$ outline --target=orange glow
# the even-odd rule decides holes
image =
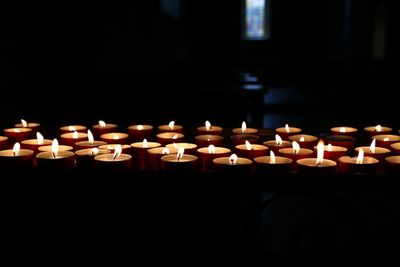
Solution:
[[[179,147],[178,150],[177,154],[177,158],[178,162],[183,156],[184,152],[185,149],[183,147]]]
[[[211,144],[208,146],[208,153],[213,154],[215,154],[216,150],[215,146]]]
[[[142,147],[144,148],[148,148],[148,143],[147,139],[144,139],[142,143]]]
[[[375,153],[376,143],[376,139],[374,138],[370,145],[369,149],[371,153]]]
[[[20,143],[18,142],[16,142],[13,147],[12,152],[13,150],[13,155],[16,156],[18,156],[20,149]]]
[[[244,132],[245,134],[247,127],[246,122],[244,121],[243,120],[241,128],[243,134]]]
[[[99,151],[99,149],[95,147],[96,148],[92,148],[91,151],[91,155],[97,155]]]
[[[59,144],[57,139],[55,137],[52,142],[51,152],[52,152],[54,159],[57,156],[59,148]]]
[[[316,163],[317,165],[323,163],[324,149],[324,142],[322,139],[318,142],[317,147],[317,158]]]
[[[73,140],[74,139],[78,139],[79,135],[77,131],[74,131],[72,135]]]
[[[88,141],[91,146],[94,142],[94,138],[93,135],[90,130],[87,131],[88,137]]]

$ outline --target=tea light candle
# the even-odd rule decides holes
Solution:
[[[15,127],[18,128],[30,128],[34,131],[32,132],[37,132],[40,126],[40,123],[34,122],[27,122],[26,120],[22,119],[21,118],[21,123],[17,123],[13,126]]]
[[[109,123],[105,123],[105,121],[101,120],[99,120],[98,124],[92,125],[92,129],[94,134],[96,137],[100,137],[101,135],[106,133],[115,132],[118,127],[118,125],[117,124]]]
[[[8,137],[4,136],[0,136],[0,150],[1,150],[5,149],[8,145]]]
[[[335,161],[327,159],[324,159],[324,143],[322,139],[318,142],[317,149],[317,157],[315,158],[307,158],[299,159],[295,162],[299,167],[299,171],[301,172],[313,174],[332,174],[336,172],[337,163]]]
[[[223,134],[223,128],[219,126],[210,125],[212,124],[207,120],[206,122],[205,120],[205,126],[201,126],[197,127],[197,134],[200,135],[215,135],[219,136]]]
[[[217,172],[225,172],[234,174],[239,173],[250,173],[252,172],[253,162],[251,159],[243,158],[244,157],[239,157],[235,154],[232,154],[228,157],[222,157],[214,158],[213,161],[213,170]]]
[[[279,153],[279,149],[284,148],[291,147],[292,145],[291,141],[283,140],[282,139],[277,133],[275,136],[275,140],[271,140],[265,141],[262,143],[265,145],[276,154]]]
[[[178,142],[183,142],[184,138],[184,134],[176,132],[164,132],[156,135],[157,141],[158,142],[164,146],[171,143]]]
[[[357,134],[358,133],[358,129],[353,127],[345,126],[336,126],[338,127],[334,127],[330,128],[330,131],[332,135],[348,135],[353,136]]]
[[[135,141],[139,141],[145,139],[150,139],[152,136],[153,130],[153,126],[151,125],[143,124],[145,125],[139,124],[137,125],[132,125],[128,127],[128,132],[131,138],[131,140]]]
[[[338,146],[347,148],[349,152],[350,151],[353,150],[355,146],[355,144],[357,140],[355,137],[344,135],[329,135],[324,138],[324,141],[331,144],[333,146]]]
[[[148,154],[147,150],[151,148],[161,147],[161,144],[157,142],[148,142],[147,139],[142,140],[144,141],[139,142],[135,142],[131,144],[132,150],[132,152],[134,156],[134,161],[136,169],[138,169],[142,171],[144,171],[148,169]]]
[[[252,144],[248,141],[246,140],[245,144],[240,144],[235,146],[236,154],[240,157],[251,159],[253,159],[257,157],[265,156],[267,153],[268,147],[264,145],[258,144]]]
[[[22,148],[33,150],[35,155],[38,151],[39,146],[50,145],[52,144],[52,140],[48,139],[44,139],[43,135],[39,132],[36,132],[37,139],[31,139],[23,140],[21,143]]]
[[[0,164],[1,168],[5,169],[12,168],[28,168],[33,167],[34,162],[33,161],[34,156],[33,158],[34,151],[29,149],[21,149],[20,147],[20,143],[16,142],[13,147],[12,149],[1,150],[0,153]]]
[[[122,153],[122,147],[119,143],[115,147],[114,153],[107,153],[99,155],[94,156],[95,164],[96,168],[100,169],[100,170],[117,172],[122,171],[127,171],[131,170],[132,166],[132,156],[128,154]]]
[[[100,145],[98,148],[101,150],[107,150],[111,153],[114,153],[117,147],[121,146],[122,151],[121,152],[121,153],[128,154],[132,154],[131,151],[131,145],[127,144],[119,144],[113,143],[115,144],[110,144]]]
[[[245,144],[246,141],[250,142],[251,144],[255,144],[259,143],[259,139],[260,139],[258,135],[248,134],[233,134],[235,135],[231,135],[231,139],[233,146],[236,146],[241,144]]]
[[[299,143],[301,147],[312,149],[313,147],[317,145],[318,141],[318,137],[312,135],[302,134],[296,134],[288,137],[289,140],[291,141],[295,141]]]
[[[126,143],[129,143],[129,134],[120,132],[109,132],[111,133],[106,133],[101,135],[100,138],[103,141],[107,143],[128,144]]]
[[[384,168],[386,173],[392,174],[396,174],[400,173],[400,156],[398,155],[394,155],[396,156],[390,156],[386,157],[384,163],[385,161],[385,168]]]
[[[376,145],[380,147],[388,148],[389,149],[391,144],[398,142],[400,142],[400,137],[399,135],[385,134],[378,134],[380,135],[375,135],[371,138],[374,138],[376,141]]]
[[[157,171],[161,170],[161,157],[172,153],[177,153],[177,150],[174,149],[173,151],[165,147],[154,147],[156,148],[151,148],[147,150],[148,156],[148,164],[149,162],[148,168],[149,166],[148,170],[153,171]]]
[[[71,146],[66,145],[62,145],[58,144],[58,152],[67,151],[73,151],[74,148]],[[39,146],[38,148],[38,152],[51,152],[53,147],[51,146],[53,145],[46,145],[42,146]],[[52,144],[54,141],[53,139]]]
[[[45,169],[71,169],[75,167],[75,155],[73,152],[69,151],[59,151],[58,139],[53,139],[52,144],[52,148],[50,152],[41,152],[36,155],[36,157],[37,167]]]
[[[379,168],[379,160],[375,158],[367,156],[364,156],[364,152],[363,149],[359,149],[358,152],[358,156],[354,157],[347,156],[343,156],[338,159],[338,172],[341,173],[364,174],[373,174],[378,172]]]
[[[313,150],[305,148],[301,148],[298,142],[294,141],[292,141],[292,148],[283,148],[279,149],[279,154],[282,156],[287,157],[293,160],[293,162],[295,162],[299,159],[306,158],[310,158],[313,154]]]
[[[109,150],[99,149],[96,147],[92,147],[94,148],[88,148],[80,149],[76,151],[75,152],[76,167],[79,168],[90,169],[95,168],[95,164],[94,159],[95,156],[103,154],[110,153],[110,151]]]
[[[364,128],[364,132],[368,134],[367,135],[371,137],[375,135],[382,134],[390,134],[392,131],[392,127],[382,126],[378,124],[379,125],[373,126],[369,126]]]
[[[64,145],[72,146],[75,150],[75,143],[78,142],[87,140],[88,136],[88,134],[86,133],[74,131],[75,132],[69,132],[61,134],[60,139],[61,143]]]
[[[177,142],[179,143],[174,143],[166,144],[165,147],[169,149],[176,148],[177,150],[181,147],[184,148],[185,154],[197,155],[197,148],[198,148],[197,144],[193,143]]]
[[[220,157],[228,157],[231,155],[231,151],[229,148],[221,147],[217,147],[211,144],[207,147],[202,147],[198,149],[197,150],[199,159],[200,169],[202,171],[206,172],[213,171],[213,159]]]
[[[281,138],[285,140],[288,140],[288,138],[290,135],[299,134],[303,131],[302,130],[301,128],[289,126],[288,124],[284,124],[286,125],[283,127],[279,127],[275,129],[275,132],[280,135]]]
[[[370,146],[364,146],[356,147],[355,150],[358,154],[358,150],[363,149],[364,155],[365,156],[373,157],[377,159],[382,163],[383,163],[384,159],[392,152],[388,149],[383,147],[377,147],[376,144],[376,139],[372,139],[374,140],[371,142]]]
[[[275,156],[275,154],[271,149],[270,151],[270,155],[268,156],[263,156],[254,158],[255,168],[256,172],[260,173],[264,173],[283,174],[290,173],[292,172],[292,168],[293,160],[287,157]]]
[[[83,125],[67,125],[65,126],[61,126],[59,129],[61,133],[61,134],[66,133],[71,133],[76,131],[79,132],[85,132],[87,131],[87,127]]]
[[[232,131],[233,134],[251,135],[257,135],[259,132],[260,131],[256,128],[248,128],[246,122],[244,121],[243,120],[241,128],[234,128]]]
[[[161,157],[161,170],[166,171],[196,171],[198,167],[198,157],[193,155],[185,154],[184,153],[184,148],[180,147],[177,152],[178,153],[174,154],[165,155]]]
[[[197,135],[195,136],[195,140],[196,144],[200,147],[207,147],[212,144],[212,145],[221,147],[222,145],[223,147],[224,137],[220,135],[206,134],[202,134],[204,135]]]
[[[29,139],[31,136],[33,132],[34,131],[30,128],[18,127],[14,128],[8,128],[4,129],[4,135],[9,138],[9,142],[13,143],[17,142],[21,142],[26,139]]]
[[[344,147],[331,145],[332,144],[327,144],[329,145],[324,145],[324,156],[323,154],[324,159],[328,159],[333,160],[337,162],[339,157],[346,156],[348,152],[348,149]],[[317,153],[317,146],[316,146],[312,149],[314,149],[314,154],[316,157]]]
[[[391,144],[390,145],[390,149],[394,154],[399,155],[400,155],[400,142],[396,142]]]
[[[184,126],[175,124],[175,121],[170,121],[168,125],[162,125],[158,126],[158,132],[161,133],[168,132],[183,133],[183,127]]]
[[[107,143],[104,141],[95,141],[92,133],[89,129],[87,132],[87,136],[88,140],[79,141],[75,143],[75,148],[78,150],[88,148],[98,147],[102,145],[106,145]]]

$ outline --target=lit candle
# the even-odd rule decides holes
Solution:
[[[264,145],[258,144],[252,144],[248,141],[246,140],[245,144],[240,144],[235,146],[236,154],[240,157],[251,159],[253,159],[257,157],[265,156],[267,153],[268,147]]]
[[[87,140],[79,141],[78,140],[75,144],[75,147],[77,150],[82,149],[89,148],[98,147],[101,145],[105,145],[108,143],[104,141],[102,141],[94,140],[94,137],[91,131],[89,130],[87,130]]]
[[[292,171],[292,163],[293,163],[292,159],[285,157],[277,156],[276,157],[274,152],[270,149],[270,155],[268,156],[263,156],[254,158],[255,167],[255,171],[258,173],[265,173],[282,174],[291,173]]]
[[[370,146],[364,146],[356,147],[355,150],[357,153],[361,148],[363,151],[365,156],[373,157],[377,159],[382,163],[383,163],[384,159],[392,152],[388,149],[383,147],[380,147],[376,146],[376,139],[372,139],[374,140],[371,142]]]
[[[312,157],[313,153],[313,150],[306,148],[301,148],[298,142],[294,141],[292,141],[292,147],[290,148],[282,148],[278,150],[279,155],[285,157],[292,159],[292,171],[297,173],[298,169],[298,164],[295,163],[299,159],[308,158]]]
[[[212,145],[221,147],[222,145],[223,147],[224,137],[220,135],[206,134],[202,134],[204,135],[199,135],[195,136],[195,140],[196,144],[200,147],[207,147],[212,144]]]
[[[239,157],[235,154],[231,154],[228,158],[228,156],[224,157],[220,157],[213,159],[213,170],[217,172],[225,172],[234,174],[241,173],[248,173],[252,172],[253,162],[251,159],[243,158],[244,157]]]
[[[385,169],[384,167],[385,173],[386,173],[398,175],[400,172],[400,156],[398,155],[394,155],[396,156],[390,156],[385,158]]]
[[[130,125],[128,128],[128,132],[130,136],[131,140],[135,141],[139,141],[144,139],[148,139],[152,138],[153,130],[153,126],[151,125],[143,124],[139,124],[137,125]]]
[[[246,122],[244,121],[243,120],[241,128],[234,128],[232,131],[233,134],[240,134],[257,135],[259,132],[260,131],[256,128],[248,128]]]
[[[27,122],[26,120],[22,119],[21,118],[21,123],[17,123],[13,126],[15,127],[18,128],[30,128],[34,131],[32,132],[37,132],[40,126],[40,123],[34,122]]]
[[[185,154],[197,155],[197,148],[198,148],[197,144],[193,143],[179,142],[175,143],[172,143],[164,145],[169,149],[175,148],[178,150],[180,147],[184,148]]]
[[[171,143],[178,142],[183,142],[184,138],[184,134],[177,132],[164,132],[156,135],[157,141],[158,142],[162,144],[164,146]]]
[[[347,135],[354,136],[358,133],[358,129],[353,127],[345,126],[336,126],[338,127],[334,127],[330,128],[330,131],[332,135]]]
[[[162,156],[177,152],[176,150],[172,151],[169,149],[165,147],[154,147],[156,148],[151,148],[147,150],[148,156],[149,168],[147,168],[151,171],[157,171],[161,170],[161,158]]]
[[[197,129],[197,134],[200,135],[222,135],[223,133],[223,128],[219,126],[210,125],[212,124],[207,120],[206,122],[205,120],[205,125],[203,126],[199,126]]]
[[[161,170],[166,171],[179,171],[177,172],[186,171],[196,171],[198,168],[198,157],[193,155],[184,154],[184,148],[180,146],[176,154],[171,154],[162,156],[161,159]]]
[[[364,128],[364,132],[368,134],[367,135],[371,137],[375,135],[382,134],[390,134],[392,131],[392,127],[382,126],[379,124],[375,126],[369,126]]]
[[[333,160],[337,162],[340,157],[347,155],[348,151],[348,149],[344,147],[331,145],[330,142],[328,145],[324,145],[324,153],[323,157],[326,159],[328,159]],[[314,155],[317,155],[318,147],[316,146],[312,149],[314,149]]]
[[[262,143],[265,145],[276,154],[279,153],[279,149],[284,148],[291,147],[292,145],[291,141],[283,140],[282,139],[277,133],[275,136],[275,140],[271,140],[265,141]]]
[[[2,150],[6,148],[8,144],[8,137],[4,136],[0,136],[0,150]]]
[[[390,145],[390,149],[394,154],[399,155],[400,155],[400,142],[396,142],[391,144]]]
[[[109,123],[104,122],[106,121],[100,120],[99,119],[98,124],[93,125],[92,128],[93,132],[96,137],[100,137],[103,134],[107,133],[114,132],[117,130],[118,126],[117,124]]]
[[[288,137],[289,140],[291,141],[295,141],[299,143],[301,147],[312,149],[313,147],[317,145],[318,141],[318,137],[312,135],[302,134],[296,134]]]
[[[75,167],[75,155],[73,152],[69,151],[59,151],[59,146],[58,141],[57,139],[53,139],[51,147],[52,147],[51,151],[49,152],[41,152],[36,155],[37,166],[40,168],[47,169],[71,169]]]
[[[334,174],[336,171],[337,164],[334,160],[324,159],[324,143],[322,139],[318,142],[317,147],[317,157],[315,158],[308,158],[298,159],[296,162],[299,166],[298,170],[301,172],[315,174]]]
[[[162,125],[158,126],[158,131],[159,133],[168,132],[183,133],[183,127],[184,126],[175,124],[175,121],[171,121],[167,124],[169,125]]]
[[[378,172],[379,160],[375,158],[367,156],[364,156],[364,152],[362,148],[358,150],[358,155],[354,157],[347,156],[343,156],[338,159],[338,169],[339,173],[365,174],[373,174]]]
[[[34,163],[33,158],[34,151],[29,149],[21,149],[20,147],[20,143],[16,142],[13,147],[12,149],[1,150],[0,153],[0,166],[2,169],[15,168],[29,168],[33,167]]]
[[[52,144],[52,140],[48,139],[44,139],[43,135],[39,132],[36,132],[37,139],[30,139],[24,140],[21,142],[21,146],[24,148],[29,149],[34,151],[34,153],[35,155],[38,151],[39,146],[50,145]]]
[[[132,166],[132,156],[128,154],[122,153],[122,146],[119,144],[117,144],[113,153],[104,153],[106,154],[97,155],[94,157],[95,163],[96,168],[101,169],[99,170],[118,172],[123,171],[127,171],[131,170]]]
[[[17,142],[21,142],[24,140],[28,139],[32,136],[33,130],[30,128],[19,127],[15,128],[8,128],[4,129],[4,135],[9,138],[9,142],[13,143]]]
[[[231,154],[231,150],[229,148],[221,147],[217,147],[211,144],[207,147],[202,147],[197,150],[199,159],[200,166],[200,170],[206,172],[213,171],[213,159],[220,157],[227,157]]]
[[[279,127],[275,129],[275,132],[280,135],[281,138],[285,140],[288,140],[288,138],[290,135],[299,134],[303,131],[302,130],[301,128],[289,126],[288,124],[284,124],[286,125],[283,127]]]
[[[120,146],[122,150],[122,153],[127,154],[132,154],[131,151],[131,145],[127,144],[121,144],[113,143],[115,144],[110,144],[100,145],[98,148],[101,150],[107,150],[111,153],[114,153],[117,148],[118,147]]]
[[[331,144],[333,146],[338,146],[347,148],[349,152],[350,151],[353,150],[355,146],[357,140],[356,138],[352,136],[342,135],[329,135],[324,138],[324,141]]]
[[[397,142],[400,142],[400,137],[399,135],[385,134],[381,134],[377,135],[374,135],[372,138],[376,139],[376,145],[380,147],[389,148],[390,148],[390,145]]]
[[[91,147],[93,148],[86,148],[80,149],[76,151],[75,152],[76,168],[83,169],[91,169],[95,168],[95,164],[94,157],[98,155],[103,154],[110,153],[110,151],[108,150],[100,149],[96,147]]]
[[[139,170],[144,171],[148,169],[148,154],[147,150],[152,148],[161,147],[161,144],[157,142],[148,142],[147,139],[143,139],[143,141],[139,142],[135,142],[131,144],[132,150],[132,152],[134,156],[133,161],[134,159],[134,168]]]
[[[78,142],[87,140],[88,136],[88,134],[87,133],[74,131],[75,132],[69,132],[61,134],[60,139],[61,143],[64,145],[72,146],[75,150],[75,143]]]
[[[79,132],[85,132],[87,131],[87,127],[83,125],[65,125],[67,126],[62,126],[59,128],[61,133],[61,134],[66,133],[71,133],[76,131]]]
[[[114,143],[115,144],[125,144],[129,143],[129,134],[120,132],[109,132],[111,133],[106,133],[101,135],[100,138],[103,141],[110,144]]]

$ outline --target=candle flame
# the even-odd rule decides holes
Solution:
[[[22,122],[23,127],[27,127],[28,125],[27,121],[23,119],[21,119],[21,124]]]
[[[317,165],[322,163],[323,162],[324,152],[324,141],[322,139],[318,142],[317,147],[317,158],[316,163]]]
[[[94,141],[94,138],[92,133],[89,129],[87,132],[88,136],[88,141],[90,145],[93,145]]]
[[[211,127],[211,123],[207,120],[206,119],[205,124],[206,130],[209,131]]]
[[[281,137],[277,134],[275,136],[275,140],[277,145],[282,145],[283,141]]]
[[[163,148],[161,153],[165,155],[168,154],[170,154],[170,150],[169,149],[165,147],[166,148]]]
[[[99,120],[99,124],[101,128],[105,128],[106,127],[106,123],[102,120]]]
[[[243,134],[244,133],[245,133],[247,128],[245,120],[244,122],[243,120],[241,128]]]
[[[178,161],[183,157],[184,151],[185,150],[184,147],[179,147],[177,153],[177,159]]]
[[[382,128],[382,126],[378,124],[378,125],[375,126],[375,131],[380,132],[381,132]]]
[[[21,131],[18,129],[16,128],[12,130],[16,133],[20,133]]]
[[[208,147],[208,153],[213,154],[215,154],[216,151],[216,147],[214,145],[210,144]]]
[[[114,152],[113,157],[112,159],[114,160],[116,159],[121,155],[122,151],[122,146],[119,144],[118,143],[115,147],[115,148]]]
[[[375,150],[376,146],[376,140],[374,137],[370,145],[369,149],[371,153],[375,153],[376,149]]]
[[[290,128],[288,124],[285,124],[285,130],[288,134],[290,132]]]
[[[250,142],[247,140],[246,139],[245,144],[247,150],[252,150],[252,146]]]
[[[171,138],[173,139],[177,139],[178,137],[178,135],[176,134]]]
[[[327,147],[327,151],[329,151],[329,152],[333,151],[332,145],[329,143]]]
[[[344,127],[340,127],[339,132],[344,133],[346,132],[346,128]]]
[[[52,152],[54,159],[57,156],[59,148],[59,144],[57,139],[55,137],[52,142],[51,152]]]
[[[386,142],[391,140],[390,139],[389,137],[388,137],[386,137],[382,140]]]
[[[292,141],[292,146],[293,152],[294,154],[298,154],[300,150],[300,146],[298,142],[294,141]]]
[[[361,164],[363,163],[364,155],[364,151],[363,149],[359,149],[358,154],[356,161],[357,164]]]
[[[16,155],[17,157],[20,150],[20,143],[18,142],[16,142],[13,147],[12,152],[13,150],[13,154],[15,157]]]
[[[143,125],[137,125],[137,129],[139,130],[143,130],[144,129]]]
[[[175,122],[176,121],[170,121],[168,125],[171,130],[173,130]]]
[[[91,151],[91,155],[97,155],[99,151],[99,149],[95,147],[96,148],[92,148]]]
[[[302,142],[304,142],[305,141],[305,137],[303,136],[302,135],[299,141]]]
[[[232,154],[229,158],[229,162],[231,165],[235,165],[237,161],[238,158],[236,154]]]
[[[77,131],[74,131],[72,135],[73,140],[74,139],[78,139],[79,135]]]
[[[119,135],[118,134],[114,134],[113,137],[114,140],[118,140],[119,139]]]
[[[270,158],[269,163],[271,164],[275,164],[276,162],[276,158],[274,153],[271,149],[270,152]]]
[[[146,138],[145,138],[142,143],[142,147],[144,148],[148,148],[148,142]]]
[[[37,138],[37,142],[39,145],[43,144],[44,140],[44,139],[43,135],[39,132],[36,133]]]
[[[72,131],[76,131],[76,128],[72,126],[70,126],[69,125],[68,130],[72,132]]]

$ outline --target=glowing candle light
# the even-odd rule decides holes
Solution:
[[[152,125],[144,124],[138,124],[136,125],[130,125],[128,128],[128,132],[132,141],[134,142],[138,142],[144,139],[149,139],[153,137],[152,135],[153,133],[153,127]]]
[[[252,172],[253,162],[252,160],[247,158],[239,157],[234,153],[229,156],[222,157],[218,157],[213,159],[213,169],[217,172],[224,172],[235,173],[242,172],[247,173]]]
[[[197,150],[199,158],[200,167],[201,171],[209,172],[214,171],[213,168],[213,159],[220,157],[227,157],[231,154],[231,150],[228,148],[215,146],[211,144],[207,147],[202,147]]]
[[[123,148],[121,144],[116,144],[112,153],[106,153],[94,156],[94,164],[96,168],[106,171],[118,172],[119,171],[127,171],[131,170],[132,166],[132,156],[123,152]]]
[[[264,145],[260,144],[252,144],[247,140],[246,139],[245,144],[240,144],[235,146],[235,150],[236,154],[240,157],[251,159],[267,155],[267,153],[268,147]]]
[[[330,128],[330,131],[332,135],[345,135],[354,136],[358,133],[358,129],[354,127],[344,126],[336,126],[338,127],[334,127]]]
[[[107,123],[103,120],[99,120],[97,124],[92,125],[93,135],[97,137],[98,138],[103,134],[104,134],[117,131],[118,126],[117,124],[111,123]]]
[[[106,145],[107,143],[104,141],[102,141],[94,140],[94,136],[90,130],[87,130],[87,140],[79,141],[75,143],[75,147],[77,150],[82,149],[89,148],[98,147],[102,145]]]
[[[75,167],[75,154],[70,151],[59,151],[59,145],[58,140],[54,137],[51,147],[51,151],[41,152],[36,155],[37,166],[41,168],[50,169],[71,169]]]
[[[270,150],[269,156],[263,156],[254,158],[255,166],[255,170],[260,173],[286,174],[291,173],[292,171],[292,163],[293,163],[292,159],[286,157],[276,156],[274,152]]]
[[[43,135],[39,132],[36,132],[36,139],[31,139],[23,140],[21,143],[21,147],[24,148],[29,149],[34,151],[34,155],[35,154],[39,151],[39,147],[47,145],[51,145],[52,141],[53,140],[48,139],[44,139]]]
[[[0,153],[0,167],[3,169],[7,170],[13,168],[17,168],[21,167],[25,169],[26,168],[30,168],[34,166],[33,156],[34,152],[33,150],[27,149],[21,149],[21,146],[19,142],[15,142],[12,148],[12,149],[1,150]]]
[[[240,128],[234,128],[232,131],[233,134],[242,134],[253,135],[257,135],[259,132],[260,131],[256,128],[251,128],[247,127],[247,123],[244,121],[243,121]]]
[[[184,154],[185,149],[182,147],[178,147],[177,153],[166,155],[161,157],[161,170],[166,171],[182,172],[189,171],[197,171],[198,169],[198,157],[194,155]]]
[[[282,140],[282,139],[279,134],[275,134],[275,139],[273,140],[268,140],[263,142],[264,146],[265,145],[276,154],[280,153],[279,152],[279,149],[289,147],[293,146],[292,145],[292,143],[290,141],[286,140]]]
[[[324,159],[324,142],[321,138],[318,142],[317,147],[317,157],[315,158],[305,158],[299,159],[295,162],[299,165],[299,171],[302,172],[317,174],[332,174],[336,172],[336,168],[337,164],[334,160]]]
[[[289,126],[288,123],[287,125],[286,123],[284,127],[279,127],[275,129],[275,132],[280,135],[281,138],[285,140],[288,140],[288,137],[292,135],[299,134],[303,131],[302,130],[301,128]]]
[[[27,122],[27,121],[23,119],[19,120],[21,121],[20,123],[16,123],[14,126],[14,127],[19,128],[31,128],[35,134],[36,131],[37,132],[40,126],[40,123],[36,122]]]
[[[289,140],[291,141],[295,141],[301,144],[301,147],[312,149],[313,147],[317,145],[318,141],[318,137],[312,135],[300,134],[296,134],[288,137]]]
[[[144,171],[148,169],[149,162],[148,161],[148,150],[152,148],[162,147],[161,146],[161,144],[157,142],[149,142],[146,138],[139,142],[135,142],[131,144],[132,150],[132,155],[134,155],[133,162],[135,170],[136,169],[140,169],[138,170]]]
[[[110,144],[128,144],[129,142],[129,134],[121,132],[111,132],[100,135],[100,140]]]
[[[360,150],[362,150],[362,154],[366,156],[372,157],[377,159],[382,163],[384,162],[384,158],[386,158],[391,153],[390,149],[384,147],[380,147],[376,146],[376,140],[374,137],[370,145],[371,146],[364,146],[356,147],[355,150],[357,152]]]
[[[368,156],[364,156],[364,149],[359,147],[357,156],[353,157],[347,156],[343,156],[338,159],[338,169],[339,173],[365,174],[377,173],[379,170],[379,160],[375,158]]]
[[[76,125],[67,125],[59,127],[61,134],[67,133],[71,133],[75,131],[80,132],[85,132],[87,131],[87,127],[84,125],[74,124]]]
[[[161,133],[166,132],[170,132],[183,133],[183,126],[181,125],[176,124],[174,120],[172,120],[166,125],[162,125],[158,126],[158,132]]]
[[[86,141],[88,137],[88,134],[83,132],[79,132],[75,130],[76,131],[70,132],[68,132],[61,134],[60,138],[60,142],[64,145],[71,146],[75,149],[76,148],[76,144],[77,142]]]
[[[223,133],[223,128],[219,126],[212,125],[207,119],[205,122],[205,126],[203,126],[197,127],[197,134],[200,135],[222,135]]]

